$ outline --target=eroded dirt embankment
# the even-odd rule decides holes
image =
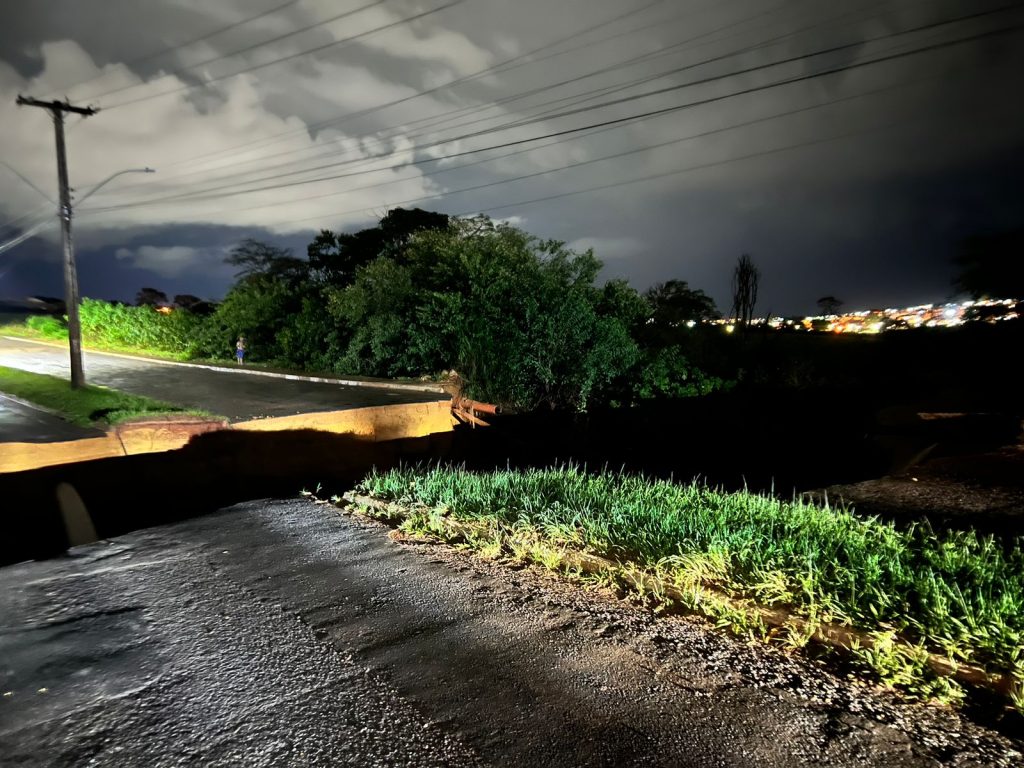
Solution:
[[[788,497],[797,492],[840,486],[850,493],[857,483],[886,477],[915,457],[927,457],[925,467],[937,467],[933,498],[946,504],[910,504],[907,496],[884,493],[889,479],[878,484],[876,496],[848,496],[870,510],[903,520],[930,513],[941,524],[974,526],[1009,534],[1024,533],[1017,492],[1006,484],[1020,466],[1020,452],[997,447],[1016,440],[1020,424],[1010,417],[969,422],[959,432],[952,421],[924,423],[913,414],[879,419],[879,410],[867,402],[839,407],[829,398],[756,396],[705,398],[634,409],[576,415],[559,413],[490,417],[492,428],[459,427],[456,432],[425,438],[372,443],[349,436],[297,429],[272,433],[228,431],[198,435],[183,449],[166,453],[105,459],[0,475],[0,494],[9,534],[0,542],[0,563],[57,553],[66,546],[55,491],[63,482],[73,487],[93,517],[100,537],[205,513],[245,499],[292,496],[300,490],[320,486],[330,493],[345,493],[371,466],[388,467],[399,461],[453,461],[475,469],[536,466],[567,462],[687,480],[698,476],[713,485],[769,491]],[[990,507],[977,508],[983,490]],[[959,483],[954,495],[947,482]]]

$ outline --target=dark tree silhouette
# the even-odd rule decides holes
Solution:
[[[184,309],[190,309],[203,301],[197,296],[186,294],[174,295],[173,303],[176,307]]]
[[[650,304],[655,325],[662,327],[673,327],[691,320],[697,321],[716,318],[720,315],[712,298],[699,289],[691,289],[686,281],[673,279],[653,286],[643,294]]]
[[[425,230],[441,230],[448,227],[449,219],[448,215],[416,209],[394,208],[381,218],[378,226],[351,234],[323,230],[307,248],[310,268],[315,276],[322,281],[337,286],[345,286],[353,281],[356,270],[382,255],[398,256],[405,247],[414,233]]]
[[[754,264],[748,254],[743,254],[738,260],[732,279],[732,293],[733,299],[732,314],[743,327],[748,327],[752,319],[755,305],[756,305],[760,272]]]
[[[997,234],[971,237],[962,242],[954,260],[961,272],[954,281],[955,286],[975,298],[1019,299],[1024,297],[1024,228]]]
[[[139,292],[136,297],[136,305],[141,306],[155,306],[167,303],[168,298],[165,293],[154,288],[144,287]]]
[[[816,303],[824,315],[835,315],[844,302],[834,296],[829,295],[818,299]]]
[[[225,259],[227,263],[240,268],[235,277],[247,279],[298,277],[306,272],[307,266],[304,261],[293,256],[290,249],[276,247],[250,238],[244,240],[233,248]]]

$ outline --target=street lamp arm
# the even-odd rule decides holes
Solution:
[[[51,217],[47,217],[16,237],[6,242],[0,242],[0,255],[27,240],[43,229],[53,221]],[[78,202],[80,203],[93,194],[106,184],[118,176],[130,173],[155,173],[154,169],[146,167],[138,169],[126,169],[113,174],[102,181],[86,193]],[[1,160],[0,162],[20,177],[19,173]],[[7,223],[11,224],[28,217],[31,213]]]
[[[155,169],[147,167],[143,168],[127,169],[114,173],[96,185],[79,199],[76,204],[79,205],[105,185],[119,176],[130,173],[156,173]]]

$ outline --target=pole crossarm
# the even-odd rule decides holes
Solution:
[[[52,101],[45,101],[19,95],[16,103],[20,106],[33,106],[48,109],[54,112],[69,112],[86,116],[90,116],[96,114],[99,110],[93,107],[82,107],[71,105],[67,100],[63,101],[54,100]]]

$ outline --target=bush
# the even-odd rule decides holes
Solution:
[[[649,350],[644,356],[644,360],[631,376],[633,387],[632,393],[635,400],[666,398],[680,398],[706,395],[716,391],[730,388],[734,382],[727,382],[716,376],[709,375],[691,363],[679,346],[675,345],[656,350]]]
[[[28,318],[26,322],[27,327],[37,332],[45,338],[58,339],[67,339],[68,335],[66,321],[49,315],[33,315]]]
[[[381,257],[360,269],[353,284],[333,294],[330,307],[337,320],[354,331],[343,363],[359,372],[379,376],[420,375],[454,367],[466,382],[468,395],[514,409],[530,410],[541,406],[585,409],[594,398],[602,396],[609,383],[635,363],[639,352],[623,320],[602,306],[612,297],[617,308],[624,301],[593,286],[601,264],[591,253],[572,252],[556,241],[541,241],[511,226],[495,226],[487,220],[462,220],[443,230],[415,234],[401,257]]]
[[[83,341],[100,346],[131,348],[135,350],[167,353],[184,358],[193,357],[197,348],[199,332],[204,319],[185,310],[177,309],[164,314],[149,306],[127,306],[90,299],[84,299],[80,309],[80,318]]]

